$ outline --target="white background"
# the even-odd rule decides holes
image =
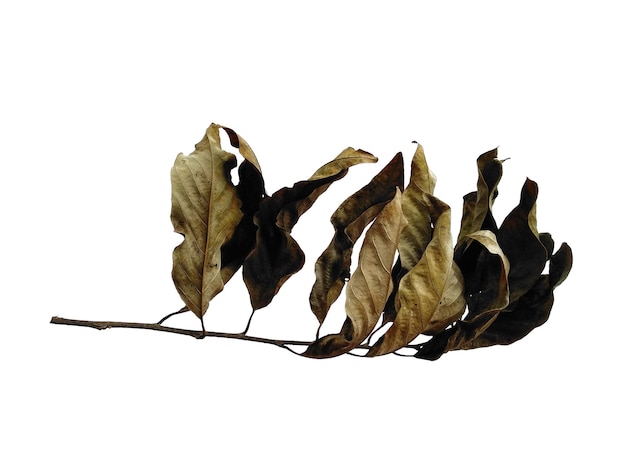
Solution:
[[[2,2],[0,9],[0,204],[2,209],[0,307],[0,467],[9,469],[214,468],[568,468],[624,468],[623,336],[624,330],[622,223],[626,75],[623,70],[624,16],[618,2],[344,2],[228,2]],[[276,347],[230,340],[193,338],[139,330],[102,331],[49,324],[51,316],[96,320],[154,321],[183,306],[170,280],[171,250],[182,240],[170,227],[170,168],[178,152],[190,153],[212,121],[233,128],[249,142],[260,160],[269,193],[307,177],[349,145],[378,155],[379,164],[358,166],[323,195],[292,232],[309,257],[306,267],[287,283],[271,305],[257,313],[250,334],[278,338],[311,339],[317,325],[308,305],[313,262],[332,236],[329,215],[342,200],[372,178],[399,150],[405,154],[407,167],[418,139],[439,182],[435,193],[452,206],[456,236],[463,194],[475,188],[477,155],[497,146],[506,162],[495,211],[499,221],[515,204],[526,175],[539,182],[538,228],[573,246],[575,263],[570,278],[556,290],[551,320],[516,345],[448,354],[435,363],[391,356],[370,360],[348,357],[319,361],[300,358]],[[212,304],[206,318],[208,329],[240,332],[251,309],[239,274]],[[169,324],[198,327],[193,318],[181,318]],[[340,300],[333,313],[340,322],[343,312]]]

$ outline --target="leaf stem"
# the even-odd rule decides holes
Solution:
[[[186,307],[183,307],[179,310],[175,312],[171,313],[167,315],[157,322],[157,324],[161,324],[167,320],[168,319],[178,314],[183,313],[189,311],[189,308],[185,306]]]

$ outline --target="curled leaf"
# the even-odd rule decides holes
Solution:
[[[403,211],[407,220],[407,225],[403,231],[398,248],[401,263],[403,268],[408,270],[415,266],[431,241],[433,231],[430,210],[430,200],[423,195],[433,195],[436,178],[429,169],[426,161],[423,147],[418,144],[411,163],[411,173],[408,185],[403,193],[402,203]]]
[[[438,359],[442,354],[451,350],[462,349],[464,344],[470,342],[480,335],[496,319],[498,315],[509,303],[509,291],[507,279],[509,271],[509,263],[498,243],[494,233],[487,230],[481,230],[466,236],[465,240],[458,251],[462,254],[459,259],[459,263],[465,282],[465,296],[468,308],[468,314],[464,319],[457,322],[451,327],[437,334],[429,341],[421,345],[415,357],[432,360]]]
[[[549,274],[541,275],[530,289],[521,296],[519,300],[501,312],[491,325],[475,339],[462,345],[462,349],[470,349],[495,345],[508,345],[521,339],[527,335],[534,329],[542,325],[548,320],[554,301],[554,289],[567,278],[572,266],[572,250],[567,244],[562,244],[560,248],[550,259]]]
[[[422,333],[433,334],[441,331],[460,318],[465,309],[463,278],[460,270],[453,260],[453,247],[450,229],[451,216],[450,207],[435,197],[424,194],[424,199],[434,224],[433,236],[419,260],[411,270],[401,279],[395,301],[397,313],[391,327],[368,352],[368,356],[380,355],[395,351],[405,346]]]
[[[433,228],[427,195],[433,195],[436,182],[436,177],[430,170],[427,164],[423,147],[418,143],[411,162],[411,169],[410,178],[402,197],[402,204],[403,212],[407,220],[407,225],[402,233],[398,248],[399,256],[393,269],[392,276],[394,288],[384,309],[382,326],[394,320],[396,316],[396,304],[395,300],[399,286],[401,280],[411,268],[415,266],[423,254],[432,237]]]
[[[403,187],[403,165],[402,154],[398,153],[369,183],[344,201],[337,209],[331,217],[331,222],[335,229],[335,233],[329,245],[318,259],[315,265],[316,279],[310,294],[310,305],[320,324],[323,322],[331,305],[336,301],[350,275],[351,256],[354,245],[367,225],[376,217],[387,203],[394,197],[397,187]]]
[[[301,215],[306,212],[323,192],[335,181],[346,175],[349,167],[361,163],[377,161],[376,157],[364,151],[347,148],[336,158],[319,169],[307,180],[298,182],[291,188],[282,188],[271,196],[261,200],[258,210],[254,217],[254,223],[257,227],[255,246],[244,261],[243,270],[244,280],[249,292],[253,309],[257,310],[268,305],[284,283],[295,273],[301,269],[304,263],[304,254],[298,244],[290,234]]]
[[[171,172],[172,194],[172,204],[171,219],[175,231],[185,236],[183,242],[174,249],[172,275],[175,286],[186,306],[201,319],[208,308],[210,300],[222,290],[224,285],[221,273],[221,247],[232,235],[242,216],[239,198],[230,177],[230,172],[236,165],[236,159],[234,155],[223,150],[220,145],[219,126],[212,124],[207,130],[204,137],[196,146],[194,152],[187,156],[180,154],[176,158]]]
[[[240,165],[238,169],[239,182],[236,188],[238,196],[241,202],[241,210],[243,215],[231,238],[222,248],[222,260],[221,275],[224,283],[228,282],[243,264],[243,262],[252,250],[255,244],[257,227],[254,223],[254,215],[259,210],[260,202],[266,195],[263,176],[257,158],[247,142],[230,128],[222,127],[228,135],[232,146],[238,148],[245,160]]]
[[[528,291],[535,283],[541,274],[548,258],[548,254],[537,230],[536,213],[536,203],[538,192],[538,185],[533,181],[527,179],[522,189],[519,203],[504,220],[497,233],[498,242],[510,263],[510,269],[508,277],[510,295],[509,302],[513,303]]]
[[[461,226],[457,241],[457,245],[462,243],[467,235],[480,230],[490,230],[495,233],[497,227],[492,212],[492,205],[498,193],[497,186],[502,176],[502,161],[497,159],[497,149],[494,149],[479,156],[477,160],[478,174],[477,191],[467,194],[464,198],[464,205]]]
[[[366,233],[359,256],[358,266],[346,287],[346,319],[340,333],[327,335],[313,342],[302,355],[309,357],[320,358],[332,357],[345,353],[361,344],[371,332],[379,319],[392,287],[391,278],[391,271],[401,232],[406,223],[401,206],[401,193],[398,188],[394,197],[379,214]]]

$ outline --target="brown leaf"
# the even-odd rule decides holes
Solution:
[[[502,161],[497,159],[497,149],[494,149],[481,155],[477,160],[478,174],[477,191],[467,194],[464,198],[464,205],[461,226],[457,241],[457,245],[461,244],[467,235],[480,230],[490,230],[494,232],[498,229],[492,214],[492,205],[498,193],[497,186],[502,176]]]
[[[432,195],[423,194],[423,202],[429,210],[428,220],[432,220],[434,224],[433,236],[415,266],[401,279],[396,299],[397,314],[391,327],[368,352],[368,356],[382,355],[395,351],[405,346],[422,333],[433,334],[441,331],[461,317],[465,310],[463,279],[460,269],[453,260],[453,247],[450,229],[451,216],[450,207]]]
[[[239,182],[236,187],[238,196],[241,201],[241,209],[243,216],[236,228],[232,237],[222,248],[222,262],[221,275],[224,283],[228,282],[239,269],[253,248],[256,240],[257,227],[254,223],[254,214],[259,210],[260,202],[266,195],[263,176],[257,158],[248,144],[244,139],[229,128],[222,127],[228,135],[232,146],[238,148],[241,154],[245,159],[238,168]]]
[[[351,257],[354,245],[367,225],[378,215],[383,208],[394,196],[396,192],[396,187],[403,188],[403,165],[402,154],[398,153],[384,169],[378,174],[365,186],[345,200],[337,209],[331,217],[331,222],[335,229],[335,233],[329,245],[318,259],[315,265],[316,279],[310,294],[310,305],[320,324],[324,321],[330,307],[336,300],[340,294],[346,281],[350,276]]]
[[[221,273],[221,247],[232,235],[242,216],[236,190],[230,179],[230,172],[236,165],[236,159],[234,155],[223,150],[220,145],[219,126],[212,124],[207,130],[204,137],[189,156],[178,155],[171,171],[172,193],[172,204],[171,219],[175,231],[185,237],[182,243],[174,249],[172,275],[174,283],[186,306],[201,319],[208,308],[210,300],[222,290],[224,285]]]
[[[436,177],[430,170],[427,164],[423,147],[418,144],[411,163],[411,172],[409,182],[403,193],[402,201],[403,211],[408,223],[402,233],[398,249],[399,256],[392,271],[392,278],[394,287],[385,307],[383,314],[382,326],[394,320],[397,314],[395,298],[400,285],[400,281],[410,269],[414,267],[422,256],[432,237],[433,227],[429,206],[423,195],[433,195],[436,182]]]
[[[301,269],[304,263],[304,254],[290,233],[300,216],[307,211],[322,193],[335,181],[346,175],[349,167],[361,163],[377,161],[376,157],[364,151],[347,148],[335,159],[320,168],[307,180],[298,182],[291,188],[283,188],[260,202],[258,211],[254,217],[254,223],[258,227],[255,247],[245,260],[243,267],[243,277],[249,292],[253,309],[257,310],[268,305],[284,283],[295,273]]]
[[[469,312],[464,319],[457,322],[451,327],[437,334],[429,341],[421,345],[415,357],[433,360],[438,359],[441,355],[450,350],[461,349],[463,344],[471,341],[480,335],[497,317],[501,310],[508,306],[509,292],[507,279],[509,270],[509,263],[497,242],[495,234],[487,230],[481,230],[466,236],[465,241],[457,250],[461,255],[458,263],[465,281],[465,295]]]
[[[510,263],[510,269],[508,278],[510,293],[509,302],[513,303],[528,291],[535,283],[544,269],[548,256],[546,249],[539,236],[536,219],[536,203],[538,192],[538,187],[536,183],[527,179],[522,189],[519,203],[504,220],[497,233],[498,242]]]
[[[401,201],[401,193],[398,188],[394,197],[379,214],[366,233],[359,256],[358,267],[346,285],[346,311],[347,317],[340,333],[325,336],[312,343],[303,354],[308,357],[321,358],[332,357],[345,353],[361,344],[371,332],[378,320],[391,290],[391,270],[401,232],[407,222],[402,214]]]
[[[423,147],[418,144],[411,165],[411,175],[407,186],[403,194],[402,203],[403,211],[408,223],[402,234],[398,248],[402,267],[409,270],[417,264],[432,238],[433,226],[430,213],[431,205],[430,200],[423,195],[433,195],[436,178],[430,171],[426,161]]]
[[[527,335],[534,329],[542,325],[548,320],[554,300],[554,289],[567,278],[572,266],[572,255],[571,248],[566,244],[562,244],[560,248],[550,259],[549,273],[540,276],[532,287],[513,304],[501,312],[493,323],[480,335],[475,339],[462,345],[462,349],[470,349],[495,345],[508,345],[521,339]]]

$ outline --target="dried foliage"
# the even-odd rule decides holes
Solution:
[[[348,147],[309,178],[267,195],[259,161],[247,142],[233,130],[213,123],[190,155],[178,154],[171,172],[172,196],[171,220],[175,231],[185,238],[173,251],[172,279],[186,306],[154,323],[84,321],[53,317],[51,323],[97,328],[139,328],[192,336],[231,338],[275,345],[309,358],[327,358],[348,354],[370,357],[395,353],[434,361],[449,351],[515,343],[548,320],[554,300],[554,289],[567,278],[572,266],[572,251],[565,242],[556,250],[551,234],[538,232],[536,214],[538,185],[528,178],[521,189],[520,201],[498,226],[492,212],[504,168],[495,148],[478,157],[476,190],[465,195],[459,233],[455,245],[451,232],[451,207],[434,195],[436,179],[428,167],[423,148],[418,144],[412,158],[409,183],[405,187],[403,155],[399,152],[371,181],[340,204],[330,219],[335,235],[315,263],[315,280],[309,296],[310,308],[319,324],[314,340],[294,341],[254,337],[246,334],[254,312],[269,305],[287,280],[303,267],[306,256],[291,233],[298,220],[334,182],[344,177],[353,165],[378,162],[369,152]],[[243,333],[206,332],[203,319],[212,300],[241,268],[253,312]],[[339,332],[320,337],[320,328],[345,287],[345,320]],[[162,325],[171,317],[191,310],[201,321],[202,330],[187,330]],[[235,155],[222,149],[219,131],[223,131],[243,158],[239,165]],[[353,249],[363,235],[356,268],[352,270]],[[238,184],[233,184],[232,171],[238,168]],[[292,347],[304,347],[297,353]]]
[[[528,179],[523,186],[519,203],[498,226],[491,211],[504,169],[495,149],[479,156],[476,190],[464,196],[462,220],[456,245],[451,234],[451,207],[433,195],[436,181],[426,162],[423,148],[419,144],[411,161],[410,181],[404,188],[403,156],[399,152],[368,184],[342,202],[330,218],[336,234],[315,263],[315,281],[310,293],[310,308],[321,326],[342,290],[346,288],[345,321],[339,333],[314,338],[301,354],[309,358],[327,358],[361,350],[368,357],[409,349],[415,357],[432,360],[449,351],[507,344],[517,341],[547,320],[554,300],[553,290],[567,278],[572,265],[572,250],[564,242],[555,253],[551,234],[538,232],[536,218],[537,184]],[[305,254],[291,234],[294,225],[331,184],[345,176],[352,165],[378,161],[371,153],[349,147],[307,179],[267,196],[260,166],[248,143],[232,130],[212,123],[192,154],[177,156],[172,172],[172,224],[185,239],[173,252],[173,281],[187,308],[202,320],[212,299],[241,267],[253,311],[268,306],[287,280],[304,266]],[[236,156],[220,148],[220,128],[228,135],[231,145],[239,149],[244,161],[238,166],[239,182],[234,186],[230,173],[237,165]],[[351,272],[353,248],[365,230],[356,268]],[[277,342],[282,347],[303,342]],[[426,334],[430,339],[418,342]]]

